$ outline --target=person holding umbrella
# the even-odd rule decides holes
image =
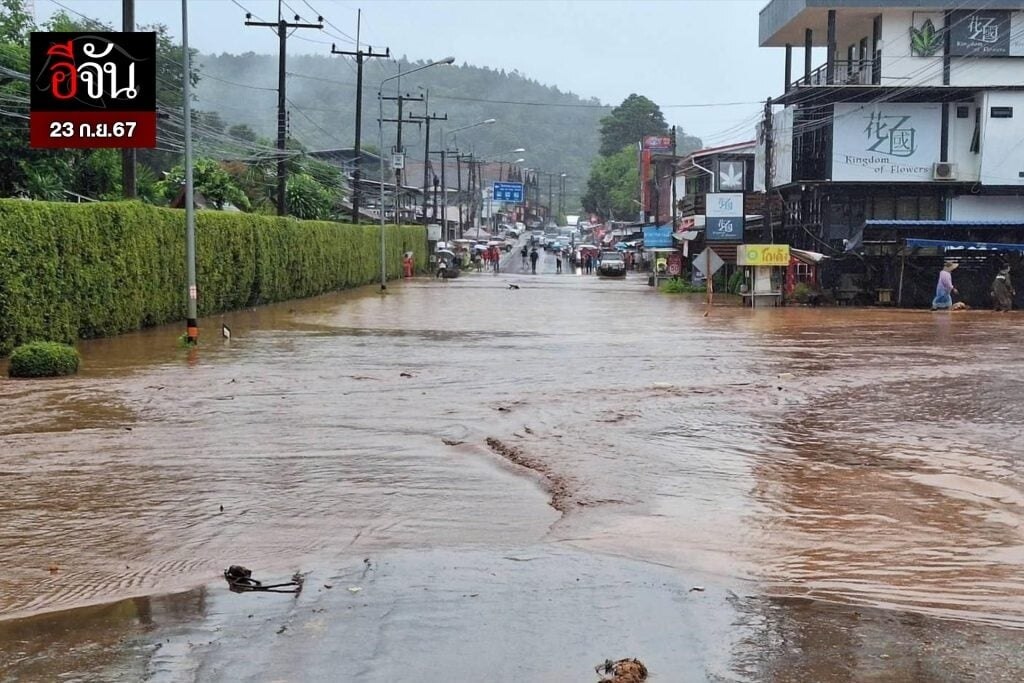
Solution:
[[[532,274],[536,274],[536,266],[539,255],[535,247],[533,247],[530,252],[529,256],[532,270]]]

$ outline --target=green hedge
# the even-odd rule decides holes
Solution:
[[[33,378],[40,377],[54,377],[73,374],[78,371],[80,360],[78,353],[72,346],[55,342],[38,341],[24,344],[15,348],[11,356],[9,370],[9,375],[13,377]]]
[[[185,318],[185,212],[132,202],[73,204],[0,199],[0,356],[5,355],[17,344],[42,338],[66,341],[110,335]],[[197,211],[197,273],[200,315],[278,301],[306,297],[374,282],[379,276],[379,226],[355,225],[210,211]],[[426,229],[414,226],[387,226],[388,276],[400,277],[402,253],[413,251],[419,268],[427,266]]]

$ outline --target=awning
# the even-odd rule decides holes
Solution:
[[[864,229],[885,229],[899,231],[909,231],[935,229],[951,229],[1024,230],[1024,222],[1016,220],[999,220],[991,221],[969,220],[866,220],[863,225]]]
[[[790,252],[792,256],[805,263],[812,264],[820,263],[824,259],[829,258],[826,255],[816,252],[798,249],[791,247]]]
[[[980,242],[973,242],[909,238],[905,240],[907,247],[926,247],[941,248],[945,250],[965,250],[1013,252],[1024,252],[1024,244]]]

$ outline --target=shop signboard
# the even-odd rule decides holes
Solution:
[[[723,192],[742,192],[744,188],[745,174],[745,162],[737,160],[724,160],[719,162],[718,183],[718,189]]]
[[[706,241],[739,241],[743,239],[744,219],[744,200],[743,193],[707,193],[706,198]]]
[[[672,154],[672,139],[668,136],[644,136],[642,143],[642,149],[655,154]]]
[[[934,163],[940,160],[941,105],[930,103],[873,103],[859,104],[839,103],[834,105],[832,181],[881,182],[931,182]]]
[[[657,226],[652,226],[644,227],[643,231],[644,249],[673,247],[672,236],[673,230],[671,225]]]
[[[1009,56],[1011,37],[1011,14],[1010,10],[992,9],[983,10],[955,10],[950,13],[949,55],[954,56]]]
[[[737,264],[741,266],[788,266],[790,259],[790,246],[786,244],[744,244],[737,247]]]

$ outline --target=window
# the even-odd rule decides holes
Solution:
[[[993,106],[990,110],[990,118],[1013,118],[1013,108],[1006,106]]]
[[[959,119],[965,119],[969,118],[970,108],[968,105],[958,105],[956,108],[956,117]]]

